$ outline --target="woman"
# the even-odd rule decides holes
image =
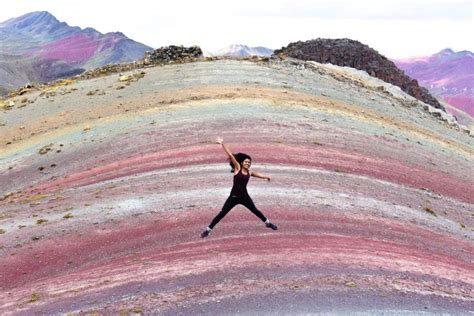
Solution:
[[[267,227],[277,231],[277,226],[270,222],[256,207],[248,194],[246,187],[251,175],[252,176],[270,181],[270,176],[265,176],[249,170],[251,165],[251,157],[243,153],[233,154],[223,142],[223,138],[217,138],[217,143],[222,145],[224,150],[229,157],[232,170],[230,171],[234,173],[233,187],[230,194],[219,214],[214,218],[209,226],[201,233],[201,237],[203,238],[207,237],[214,227],[232,208],[238,204],[241,204],[246,207],[263,221]]]

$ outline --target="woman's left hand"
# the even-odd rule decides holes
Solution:
[[[269,183],[271,179],[271,178],[272,177],[268,176],[266,178]]]

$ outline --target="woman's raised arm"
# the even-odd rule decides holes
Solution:
[[[266,176],[252,171],[251,174],[251,176],[263,179],[267,179],[265,180],[269,181],[271,180],[271,177],[270,176]]]
[[[239,171],[240,169],[240,165],[238,161],[237,161],[232,153],[226,144],[224,144],[223,139],[222,137],[218,137],[216,141],[217,143],[222,145],[224,150],[227,154],[229,157],[229,158],[234,166],[235,171]]]

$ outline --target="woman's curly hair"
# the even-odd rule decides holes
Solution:
[[[239,153],[241,152],[232,155],[235,157],[235,158],[239,163],[242,168],[243,161],[246,159],[252,160],[250,156],[244,153]],[[229,158],[229,164],[231,167],[231,173],[234,173],[235,169],[233,164],[231,160]]]

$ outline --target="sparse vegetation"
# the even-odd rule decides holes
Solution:
[[[29,300],[28,299],[28,303],[30,303],[38,301],[40,298],[39,294],[37,293],[32,293]]]
[[[129,81],[133,82],[138,80],[144,77],[146,72],[142,71],[140,72],[139,72],[127,75],[123,75],[119,77],[119,81],[122,82],[126,82],[128,83]]]
[[[434,216],[437,216],[435,212],[428,206],[424,206],[423,209],[427,212]]]
[[[3,197],[0,198],[0,201],[2,201],[12,196],[13,196],[13,192],[8,192],[4,194]]]
[[[90,96],[101,95],[105,95],[105,91],[98,89],[97,89],[93,91],[92,90],[86,93],[88,94],[85,95]]]
[[[50,196],[47,194],[37,194],[32,196],[28,198],[27,198],[21,202],[22,204],[31,203],[29,202],[40,200]]]
[[[52,148],[53,144],[51,142],[51,144],[44,146],[38,150],[38,153],[42,155],[43,155],[52,150]]]

